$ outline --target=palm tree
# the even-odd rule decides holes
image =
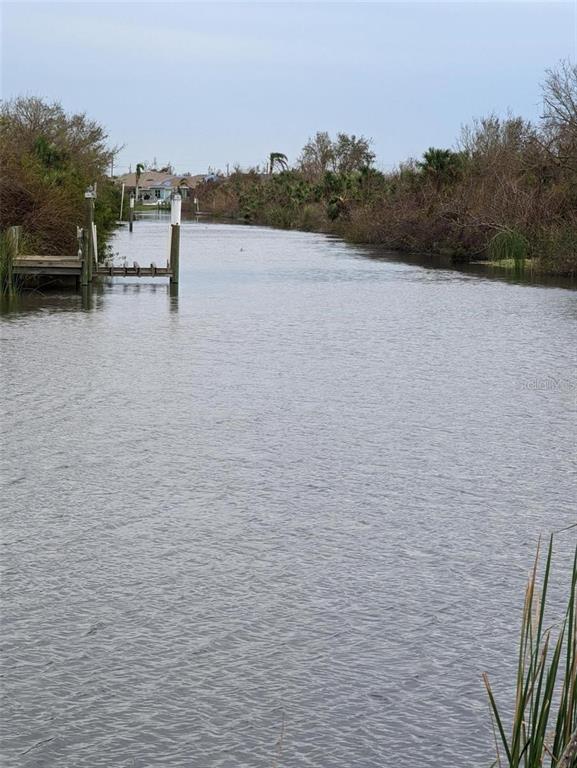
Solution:
[[[143,163],[137,163],[135,177],[136,175],[136,184],[135,197],[137,203],[138,201],[138,191],[139,181],[142,173],[145,169],[145,167]]]
[[[459,154],[447,149],[441,149],[430,147],[423,155],[423,160],[417,163],[418,167],[428,176],[434,180],[438,192],[443,182],[447,181],[455,176],[461,163],[461,157]]]
[[[272,176],[274,169],[275,165],[279,166],[283,170],[288,170],[288,160],[286,155],[282,153],[276,152],[271,152],[269,158],[269,172]]]

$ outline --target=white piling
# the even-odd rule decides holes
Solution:
[[[179,281],[179,256],[180,234],[181,212],[181,205],[182,199],[180,194],[174,194],[171,200],[171,224],[170,257],[170,283],[176,285]]]

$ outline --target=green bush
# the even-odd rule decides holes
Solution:
[[[32,96],[5,102],[0,109],[0,172],[3,182],[0,186],[0,208],[2,215],[2,228],[21,224],[32,246],[39,253],[72,253],[76,251],[76,227],[84,222],[84,192],[89,185],[98,184],[98,199],[95,214],[101,242],[114,225],[119,212],[116,203],[118,193],[107,179],[107,173],[114,150],[108,147],[104,128],[82,114],[67,115],[59,104],[45,102]]]
[[[554,271],[575,276],[577,272],[577,225],[569,223],[561,223],[547,228],[542,228],[536,232],[531,244],[531,254],[544,271]]]
[[[310,203],[303,206],[300,216],[299,228],[305,231],[318,231],[323,229],[327,223],[321,205]]]
[[[495,261],[512,260],[516,265],[522,264],[529,254],[529,241],[521,234],[511,229],[502,229],[491,238],[488,249],[491,259]]]

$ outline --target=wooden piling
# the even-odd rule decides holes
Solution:
[[[93,270],[93,261],[95,256],[94,249],[94,205],[95,193],[92,187],[88,187],[85,193],[85,223],[82,233],[82,260],[81,285],[87,285],[92,282]]]
[[[81,269],[80,282],[81,286],[85,286],[89,284],[88,262],[87,255],[87,240],[85,227],[79,230],[80,242],[80,247],[79,252],[81,255]]]
[[[94,254],[94,241],[93,236],[94,214],[94,204],[95,192],[90,186],[85,193],[85,215],[84,238],[85,247],[84,250],[84,259],[86,263],[86,277],[88,283],[92,282]]]
[[[172,196],[171,205],[171,227],[170,250],[170,284],[177,285],[179,281],[179,261],[180,239],[181,205],[181,197],[178,193]]]
[[[22,226],[12,226],[7,229],[9,240],[10,238],[13,256],[17,257],[19,250],[20,242],[22,231]]]
[[[178,284],[179,280],[179,256],[180,234],[180,225],[171,225],[171,235],[170,258],[170,283],[174,284]]]
[[[92,310],[94,302],[93,299],[93,289],[91,285],[82,285],[80,293],[81,293],[81,306],[83,310]]]
[[[11,294],[14,288],[14,273],[13,269],[14,265],[14,261],[18,258],[22,230],[22,226],[12,226],[7,229],[8,249],[8,253],[6,274],[4,280],[5,285],[4,286],[9,294]]]
[[[129,202],[129,232],[133,233],[133,227],[134,211],[135,201],[134,194],[131,192]]]
[[[93,251],[93,264],[96,269],[98,265],[98,250],[97,229],[96,225],[93,221],[92,227]]]

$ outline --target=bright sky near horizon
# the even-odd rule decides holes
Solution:
[[[577,2],[534,2],[260,3],[222,3],[158,2],[3,2],[1,6],[1,93],[3,100],[25,94],[60,101],[67,111],[84,111],[107,127],[112,144],[122,145],[114,171],[120,173],[139,162],[172,163],[179,172],[203,173],[210,167],[263,164],[271,151],[285,152],[293,162],[307,138],[319,130],[342,131],[373,137],[378,167],[387,168],[411,156],[418,157],[430,146],[454,146],[462,124],[492,112],[503,115],[508,111],[536,120],[541,108],[540,86],[546,70],[563,58],[576,59]]]

